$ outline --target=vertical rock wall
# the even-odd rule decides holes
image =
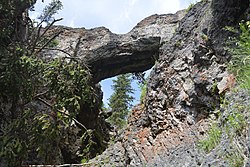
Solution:
[[[224,50],[225,43],[228,38],[229,32],[223,29],[226,26],[231,26],[236,24],[243,16],[249,6],[249,0],[232,1],[218,0],[213,1],[202,1],[196,4],[185,16],[180,22],[176,32],[170,40],[162,41],[162,45],[159,52],[159,58],[151,74],[147,89],[147,94],[145,108],[138,106],[133,110],[130,118],[128,127],[121,138],[109,149],[95,160],[104,160],[106,156],[110,161],[105,165],[124,166],[124,162],[128,166],[176,166],[180,167],[203,166],[208,166],[214,163],[206,161],[206,157],[205,153],[197,149],[197,141],[201,139],[208,127],[208,116],[214,112],[216,108],[220,108],[220,97],[223,97],[225,93],[234,83],[234,77],[227,72],[225,63],[230,59],[230,55]],[[122,147],[120,154],[108,154],[111,149],[115,150]]]

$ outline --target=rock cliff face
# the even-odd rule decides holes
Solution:
[[[203,138],[209,126],[209,116],[218,117],[218,110],[220,113],[220,103],[221,97],[225,97],[235,103],[239,103],[246,106],[250,103],[249,95],[244,92],[227,92],[235,83],[235,78],[227,72],[225,64],[230,60],[230,56],[224,48],[226,40],[232,33],[224,29],[225,26],[234,26],[250,12],[249,0],[203,0],[191,8],[188,12],[183,10],[173,14],[153,15],[141,21],[128,34],[115,34],[103,27],[96,28],[88,30],[83,28],[72,28],[60,26],[53,27],[48,32],[52,34],[56,31],[62,32],[57,39],[58,45],[43,52],[42,56],[51,58],[55,55],[72,59],[77,59],[85,63],[92,72],[92,84],[94,85],[103,79],[129,72],[141,72],[153,67],[147,87],[147,93],[145,104],[136,106],[133,110],[128,120],[128,126],[122,133],[102,154],[91,160],[83,166],[159,166],[166,167],[229,166],[226,159],[220,157],[229,150],[233,150],[230,145],[230,139],[223,137],[218,148],[207,154],[197,147],[197,142]],[[96,98],[96,106],[89,106],[83,103],[84,109],[76,118],[87,128],[95,131],[96,135],[91,135],[96,145],[92,150],[93,154],[101,152],[105,141],[109,139],[108,125],[99,113],[100,99]],[[82,142],[78,135],[80,128],[72,131],[72,136],[61,150],[60,157],[54,157],[58,163],[78,163],[81,157],[80,153],[88,143],[87,138],[85,145],[81,147]],[[250,144],[249,138],[250,133],[246,132],[248,138],[243,144],[246,148],[242,156],[249,156]],[[100,97],[103,95],[96,85],[94,94]],[[34,108],[48,107],[44,104],[34,103]],[[229,115],[233,113],[232,105],[228,104]],[[22,12],[30,3],[20,7]],[[226,113],[221,112],[221,115],[227,117]],[[250,160],[244,164],[250,165]],[[32,5],[37,1],[31,1]],[[246,108],[245,113],[250,112]]]
[[[60,26],[55,26],[50,30],[49,35],[59,31],[63,32],[57,38],[58,45],[54,48],[48,51],[47,50],[43,52],[43,57],[53,58],[54,54],[60,57],[67,57],[80,60],[86,64],[90,69],[92,74],[93,84],[97,84],[100,80],[121,74],[131,72],[142,72],[151,68],[155,63],[159,56],[159,48],[163,41],[168,41],[173,35],[181,18],[183,18],[185,11],[180,11],[175,14],[155,15],[148,17],[142,21],[127,34],[115,34],[111,32],[105,27],[101,27],[88,30],[84,28],[72,28]],[[87,105],[85,105],[84,111],[77,116],[77,119],[88,128],[95,129],[99,124],[98,120],[99,112],[98,107],[91,107]],[[97,86],[96,88],[96,93],[98,96],[102,96]],[[101,105],[100,101],[96,103],[97,106]]]
[[[234,77],[227,73],[225,64],[230,58],[229,54],[224,50],[225,43],[231,33],[222,28],[226,26],[235,26],[247,11],[249,7],[249,0],[232,1],[215,0],[213,1],[202,1],[196,4],[180,21],[174,33],[170,38],[162,37],[160,32],[161,42],[159,50],[159,58],[151,74],[147,89],[147,95],[144,109],[139,105],[133,110],[129,120],[129,124],[122,136],[116,143],[106,150],[102,155],[91,161],[94,165],[97,162],[107,162],[102,166],[180,166],[180,167],[221,165],[226,166],[229,164],[224,163],[219,158],[215,161],[211,161],[211,156],[208,156],[197,148],[197,141],[203,138],[203,136],[208,127],[208,116],[213,113],[215,109],[220,107],[220,97],[223,97],[226,91],[232,87],[234,83]],[[139,23],[137,27],[146,23],[147,19]]]
[[[105,166],[178,166],[182,167],[201,166],[227,166],[228,164],[219,158],[213,162],[215,154],[207,155],[197,147],[197,141],[203,138],[209,123],[208,118],[216,109],[220,108],[220,98],[224,96],[227,90],[234,86],[235,78],[227,72],[225,63],[230,59],[230,55],[224,50],[225,43],[231,32],[224,30],[224,26],[235,26],[249,10],[249,0],[241,0],[237,1],[231,0],[203,0],[195,5],[190,11],[180,11],[175,14],[159,15],[150,16],[139,23],[129,33],[121,35],[115,34],[103,27],[87,30],[83,28],[54,27],[51,32],[59,30],[63,31],[58,38],[59,43],[56,49],[44,54],[51,57],[55,53],[60,56],[67,56],[81,60],[90,68],[93,76],[93,83],[98,83],[100,80],[124,73],[145,71],[155,65],[149,80],[145,105],[139,105],[133,110],[128,122],[128,126],[120,137],[101,155],[90,161],[90,166],[95,166],[101,164]],[[89,123],[100,113],[90,113],[94,117]],[[83,118],[82,122],[87,122]]]

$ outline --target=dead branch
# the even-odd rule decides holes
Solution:
[[[36,54],[40,53],[43,49],[49,45],[49,43],[57,37],[63,32],[61,31],[58,32],[45,43],[37,52],[36,50]]]

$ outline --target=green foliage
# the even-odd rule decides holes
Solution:
[[[247,123],[249,119],[248,114],[249,108],[248,104],[244,104],[242,101],[238,103],[239,102],[229,102],[225,100],[221,107],[227,108],[224,113],[224,116],[219,118],[222,123],[220,127],[230,141],[230,148],[223,157],[226,159],[230,167],[239,167],[244,166],[246,148],[241,144],[245,142],[245,130],[247,127]],[[229,51],[231,52],[232,56],[230,63],[228,65],[229,70],[234,73],[237,79],[237,82],[242,89],[250,92],[250,21],[246,21],[239,24],[239,30],[232,27],[225,27],[224,29],[231,32],[235,34],[239,33],[241,35],[237,38],[231,38]],[[237,93],[237,89],[235,89],[235,93]]]
[[[183,43],[183,41],[180,40],[176,41],[177,42],[173,45],[177,48],[178,48],[182,47]]]
[[[247,125],[247,119],[243,114],[244,110],[248,110],[246,106],[236,104],[232,106],[232,112],[225,117],[225,121],[223,125],[223,128],[227,135],[230,140],[231,144],[232,150],[228,151],[226,155],[225,154],[226,159],[229,163],[230,167],[239,167],[243,166],[244,162],[244,148],[240,147],[240,142],[239,140],[240,136],[244,136],[244,130],[246,129]]]
[[[0,14],[1,18],[0,25],[0,47],[2,47],[8,45],[15,37],[15,39],[19,39],[22,34],[19,33],[20,30],[22,25],[20,24],[22,21],[21,13],[25,11],[24,10],[34,5],[35,1],[36,0],[24,0],[20,1],[16,0],[2,0],[0,3]],[[0,53],[2,50],[1,48]]]
[[[146,96],[146,91],[148,78],[145,78],[145,72],[139,72],[137,73],[133,73],[132,78],[133,80],[137,80],[138,85],[141,91],[140,99],[140,103],[143,104]]]
[[[188,12],[192,9],[195,4],[196,3],[190,3],[190,4],[186,10],[186,12]]]
[[[236,47],[232,49],[229,49],[233,55],[231,60],[228,66],[232,73],[233,72],[236,76],[238,81],[242,88],[244,88],[249,91],[250,91],[250,21],[247,21],[247,22],[239,24],[240,30],[240,35],[238,39],[235,39],[232,41],[236,43]],[[234,30],[233,32],[237,31],[234,29],[233,29]]]
[[[26,161],[28,161],[27,157],[34,157],[30,160],[34,163],[38,160],[49,164],[51,163],[55,163],[55,157],[58,157],[58,153],[60,153],[59,146],[62,142],[67,139],[67,136],[63,136],[62,132],[67,130],[70,126],[66,126],[65,118],[57,118],[47,114],[38,114],[33,111],[27,108],[23,113],[21,119],[15,119],[10,123],[2,129],[3,133],[0,137],[1,140],[0,145],[0,153],[2,158],[6,161],[9,166],[18,166]]]
[[[222,132],[220,128],[216,125],[218,124],[213,124],[208,132],[208,135],[206,139],[200,141],[199,143],[200,147],[206,151],[206,152],[210,152],[213,149],[219,144],[221,137]]]
[[[92,93],[93,89],[89,84],[90,76],[89,72],[85,68],[84,70],[84,65],[76,61],[72,61],[68,63],[60,59],[55,59],[47,64],[45,68],[46,68],[43,78],[45,83],[47,84],[49,95],[54,97],[56,101],[54,102],[56,103],[54,107],[58,110],[62,110],[64,108],[72,114],[80,112],[81,104],[90,104],[94,101],[94,96],[89,95]]]
[[[34,92],[34,82],[39,82],[39,78],[37,74],[39,73],[42,65],[41,61],[25,56],[23,51],[19,48],[17,48],[13,55],[10,51],[10,54],[11,58],[2,59],[1,64],[2,66],[0,76],[0,91],[1,91],[0,95],[8,95],[12,97],[13,99],[22,97],[26,99],[31,99],[31,96]],[[16,84],[19,83],[18,85]]]
[[[43,36],[39,36],[41,30],[37,27],[33,27],[33,24],[26,24],[25,20],[22,20],[20,9],[20,5],[25,4],[27,8],[32,5],[30,0],[25,0],[19,5],[19,1],[7,1],[0,2],[0,11],[1,15],[0,30],[0,113],[1,117],[0,124],[0,154],[1,160],[9,166],[20,166],[27,163],[36,163],[53,164],[57,162],[57,158],[61,156],[60,151],[64,143],[68,142],[72,122],[75,120],[77,114],[82,111],[85,105],[92,106],[96,101],[93,89],[90,85],[90,74],[85,65],[73,58],[60,58],[49,61],[44,59],[35,51],[39,43],[45,47],[52,47],[58,43],[53,38],[48,39]],[[52,21],[52,16],[57,10],[61,8],[61,3],[57,0],[52,2],[49,7],[45,8],[41,23]],[[18,26],[21,25],[28,25],[28,29],[35,34],[26,33],[28,41],[20,37]]]
[[[225,99],[224,104],[220,105],[225,109],[224,113],[219,116],[218,120],[215,121],[218,123],[214,123],[208,132],[206,139],[200,141],[199,144],[200,147],[207,152],[209,152],[216,148],[221,141],[228,141],[230,146],[222,146],[223,150],[221,150],[221,147],[218,147],[216,151],[222,151],[221,158],[225,159],[231,167],[239,166],[243,166],[245,158],[244,152],[246,151],[242,143],[244,143],[246,139],[244,139],[246,134],[245,133],[246,127],[247,129],[248,115],[249,108],[248,104],[239,103],[235,102],[231,103]],[[223,139],[222,137],[223,134]]]
[[[234,104],[231,109],[232,110],[230,114],[226,112],[226,116],[220,116],[219,120],[220,118],[223,123],[220,127],[219,125],[214,123],[211,127],[209,131],[208,130],[208,135],[206,139],[200,141],[199,144],[206,152],[209,152],[219,144],[220,142],[222,132],[226,132],[227,136],[232,140],[237,136],[240,136],[247,125],[247,121],[243,114],[241,112],[246,109],[246,106]]]
[[[26,72],[31,72],[34,78],[41,77],[39,81],[37,79],[33,80],[30,76],[25,78],[21,78],[18,83],[19,92],[15,92],[18,97],[26,103],[31,102],[36,99],[39,89],[37,88],[48,89],[41,93],[46,96],[54,100],[50,107],[53,107],[42,114],[38,114],[33,111],[32,115],[22,112],[18,114],[23,119],[13,119],[5,128],[8,133],[4,133],[0,138],[4,141],[11,141],[16,143],[0,143],[1,148],[10,148],[8,149],[1,150],[2,157],[8,162],[19,164],[27,157],[26,155],[32,150],[36,150],[37,154],[37,158],[46,163],[55,163],[53,156],[56,157],[60,151],[60,146],[66,139],[65,133],[72,121],[81,110],[83,104],[87,104],[91,105],[94,101],[94,96],[92,92],[93,88],[89,84],[90,75],[87,70],[82,67],[80,63],[76,62],[72,62],[68,63],[60,59],[56,59],[48,63],[30,57],[22,56],[20,60],[21,66]],[[62,115],[60,111],[67,111],[68,116]],[[18,148],[17,152],[9,151],[14,149],[12,148]],[[37,76],[32,71],[38,71]],[[10,91],[12,87],[10,87],[6,90]],[[11,160],[15,158],[15,162]],[[21,153],[24,156],[20,156]],[[8,164],[11,166],[14,164]]]
[[[225,119],[226,121],[224,126],[227,134],[231,139],[237,136],[237,135],[241,135],[242,130],[243,131],[247,124],[247,122],[243,115],[242,113],[241,115],[241,110],[245,108],[245,106],[242,106],[235,104],[232,111]]]
[[[141,84],[139,84],[140,90],[141,90],[140,101],[141,104],[145,104],[144,103],[146,97],[147,87],[147,81],[145,81]]]
[[[60,43],[56,40],[52,40],[49,44],[48,47],[51,48],[55,47]]]
[[[120,129],[126,124],[126,120],[129,112],[130,107],[132,106],[131,103],[132,102],[134,98],[130,95],[133,93],[133,90],[131,86],[131,79],[129,74],[118,75],[117,79],[113,80],[114,85],[113,83],[112,87],[114,91],[109,100],[109,106],[113,113],[112,114],[108,121]]]
[[[87,163],[88,160],[84,158],[81,160],[81,164]]]
[[[244,165],[244,158],[241,152],[238,151],[238,149],[234,149],[234,152],[231,152],[226,155],[226,159],[228,162],[230,167],[243,167]]]
[[[234,27],[230,26],[225,26],[223,29],[227,31],[234,32],[232,33],[237,33],[237,31]]]
[[[82,142],[85,147],[83,149],[81,155],[83,157],[82,161],[87,161],[95,156],[97,152],[103,152],[106,147],[105,146],[103,142],[103,138],[101,134],[100,134],[95,130],[88,130],[82,135],[81,140]]]
[[[202,34],[201,37],[204,42],[208,42],[209,39],[207,35],[206,34]]]

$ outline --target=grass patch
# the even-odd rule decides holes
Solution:
[[[247,148],[245,145],[247,138],[246,130],[248,127],[247,123],[249,118],[248,114],[247,114],[250,110],[249,104],[244,101],[244,95],[242,98],[241,94],[247,92],[248,96],[250,92],[250,21],[246,21],[239,24],[239,30],[231,27],[225,27],[225,30],[229,31],[233,33],[238,33],[240,34],[238,38],[231,38],[229,51],[232,55],[231,61],[228,63],[228,67],[229,71],[235,75],[237,80],[238,88],[233,91],[231,95],[226,99],[221,102],[221,108],[225,110],[220,115],[218,119],[211,127],[207,134],[206,139],[200,141],[199,145],[204,151],[209,152],[216,148],[217,153],[219,151],[223,153],[219,158],[227,161],[229,167],[239,167],[244,166],[244,163],[247,158],[246,157]],[[220,143],[223,143],[228,142],[229,146],[221,145],[217,147]]]
[[[146,96],[147,90],[147,79],[145,82],[139,85],[140,91],[141,89],[140,99],[140,103],[143,104],[144,104]]]
[[[244,165],[244,157],[241,152],[235,151],[237,152],[231,152],[226,155],[226,159],[228,162],[230,167],[243,167]]]
[[[213,124],[208,132],[208,135],[206,139],[200,141],[199,144],[200,147],[207,152],[209,152],[217,146],[220,142],[222,132],[220,128],[219,128],[217,124]]]
[[[192,9],[195,4],[194,3],[190,3],[190,4],[186,10],[186,12],[188,12]]]
[[[229,64],[228,63],[228,68],[231,72],[235,74],[238,82],[241,88],[243,88],[250,92],[250,21],[246,21],[245,23],[241,23],[239,24],[240,30],[240,34],[239,38],[235,38],[231,41],[234,43],[235,43],[235,48],[229,49],[229,50],[232,54],[233,55],[231,60]],[[227,30],[236,33],[234,32],[238,31],[232,28],[227,28]]]
[[[242,132],[247,125],[247,122],[244,116],[241,112],[242,109],[246,109],[244,108],[246,107],[238,104],[234,104],[232,112],[225,118],[225,124],[224,126],[227,134],[231,139],[238,135],[241,135]]]
[[[245,159],[244,153],[246,149],[242,144],[246,139],[246,135],[245,130],[247,127],[247,118],[244,113],[246,113],[249,111],[249,107],[247,105],[243,105],[238,103],[231,105],[227,100],[224,113],[219,116],[218,121],[217,119],[215,124],[214,122],[208,131],[207,136],[204,140],[199,140],[198,146],[206,152],[208,153],[215,149],[216,149],[216,152],[225,152],[219,156],[220,158],[226,160],[230,167],[239,167],[243,166]],[[225,141],[229,142],[229,145],[225,146],[219,143],[224,143]]]

